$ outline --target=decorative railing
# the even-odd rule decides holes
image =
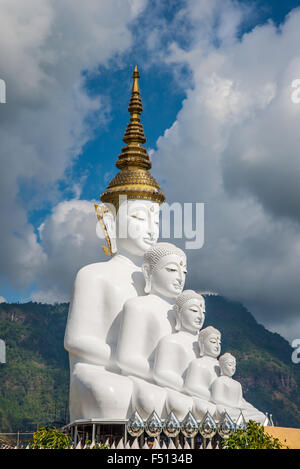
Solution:
[[[84,431],[81,438],[79,432],[76,430],[76,437],[69,449],[111,449],[115,450],[140,449],[184,450],[197,449],[221,449],[223,440],[229,437],[235,430],[240,429],[246,430],[246,422],[241,410],[239,417],[234,422],[226,411],[217,418],[207,412],[199,423],[190,411],[181,422],[172,411],[165,419],[160,419],[154,410],[146,420],[143,420],[136,410],[124,425],[124,432],[123,437],[115,437],[107,438],[105,442],[99,443],[95,437],[91,441],[84,437]],[[19,442],[15,445],[11,444],[0,444],[0,449],[30,449],[32,445]],[[263,426],[273,426],[272,415],[267,415]]]

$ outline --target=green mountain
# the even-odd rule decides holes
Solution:
[[[0,432],[36,429],[36,424],[63,420],[68,410],[68,387],[69,381],[68,356],[63,347],[63,340],[68,308],[68,304],[54,305],[46,305],[34,303],[24,304],[0,304],[0,336],[6,343],[6,364],[0,364]]]
[[[0,364],[0,432],[35,429],[37,424],[44,424],[55,421],[62,423],[68,420],[68,388],[69,380],[68,357],[63,347],[63,340],[68,308],[68,304],[48,305],[34,303],[18,304],[4,304],[0,304],[0,337],[6,341],[7,351],[7,364]],[[229,351],[237,357],[237,368],[236,379],[242,383],[246,399],[261,410],[273,414],[274,423],[281,426],[300,427],[300,366],[293,364],[291,360],[292,349],[287,341],[277,334],[270,332],[257,323],[249,311],[240,304],[218,296],[206,296],[206,325],[212,325],[222,331],[222,353]]]

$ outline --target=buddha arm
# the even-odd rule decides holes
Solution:
[[[229,406],[237,408],[241,406],[242,398],[242,388],[239,382],[232,379],[225,378],[221,376],[221,377],[216,378],[213,382],[211,386],[211,400],[216,404]]]
[[[147,342],[147,322],[146,318],[141,318],[145,313],[136,306],[134,300],[128,300],[125,304],[123,309],[119,337],[116,354],[116,360],[117,364],[125,375],[134,375],[146,379],[150,378],[150,365],[145,350]]]
[[[224,397],[227,395],[224,391],[224,386],[222,382],[221,382],[219,378],[215,379],[211,386],[211,401],[216,404],[221,405],[230,405],[230,403],[225,401],[227,400]]]
[[[158,385],[171,388],[180,391],[182,390],[183,382],[181,375],[177,372],[178,358],[178,347],[170,342],[167,337],[160,340],[156,350],[154,363],[153,374],[154,379]]]
[[[243,409],[246,410],[256,410],[254,406],[248,402],[242,397],[241,398],[241,402],[240,406],[243,411]]]
[[[184,392],[192,396],[195,396],[207,399],[209,394],[208,387],[207,385],[206,387],[205,371],[198,363],[198,359],[194,359],[190,364],[187,371],[186,376],[184,387]]]
[[[105,365],[109,362],[110,356],[110,348],[105,342],[105,338],[98,333],[102,327],[102,316],[105,311],[105,300],[104,293],[105,289],[100,280],[95,278],[89,274],[87,268],[84,268],[79,271],[75,280],[73,293],[69,311],[64,343],[65,349],[71,354],[88,363],[99,365]]]

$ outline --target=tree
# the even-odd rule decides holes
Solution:
[[[46,428],[42,427],[33,434],[33,442],[31,446],[32,449],[69,449],[71,446],[71,440],[70,436],[66,433],[54,427]]]
[[[245,430],[240,429],[235,430],[228,438],[223,441],[222,445],[223,449],[284,449],[282,448],[288,449],[288,447],[283,445],[278,439],[271,436],[264,432],[264,427],[258,423],[250,420],[247,424]]]

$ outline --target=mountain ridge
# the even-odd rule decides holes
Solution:
[[[68,421],[68,402],[69,368],[68,355],[63,346],[63,341],[69,303],[50,305],[32,302],[21,304],[0,303],[0,337],[6,341],[7,351],[7,364],[0,364],[0,432],[34,429],[37,423],[42,424],[55,421],[62,424]],[[212,325],[222,332],[222,353],[230,352],[237,357],[237,370],[235,378],[242,383],[245,399],[262,411],[273,414],[274,423],[281,426],[300,427],[300,367],[292,363],[291,357],[293,350],[286,339],[258,324],[254,317],[241,303],[216,295],[206,295],[206,320],[204,326]]]

